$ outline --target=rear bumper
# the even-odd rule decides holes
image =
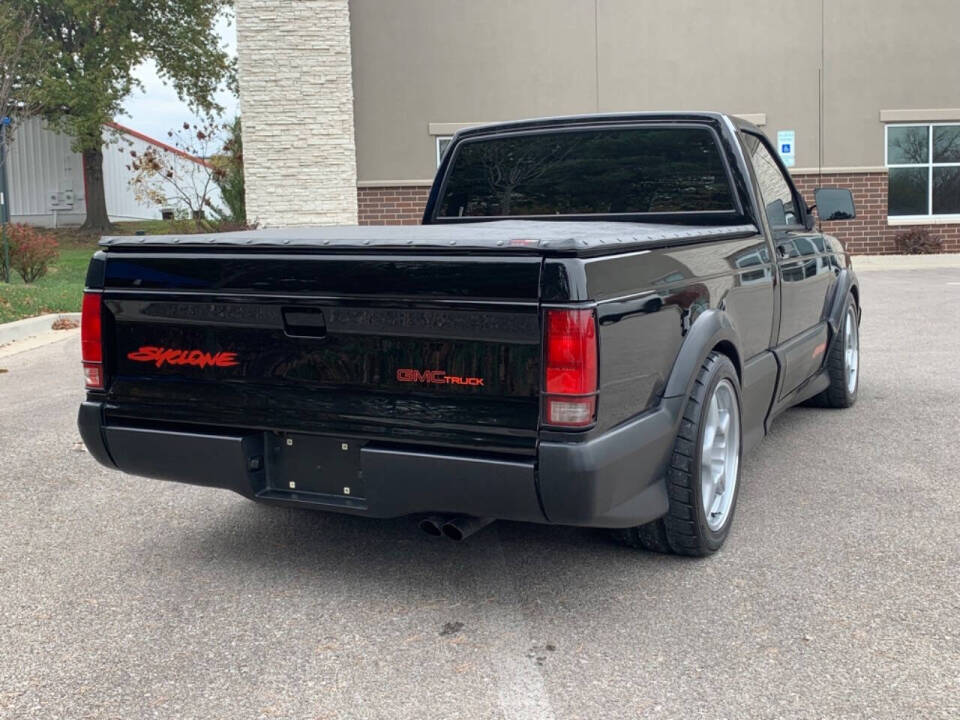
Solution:
[[[80,406],[78,424],[82,438],[90,452],[101,464],[140,476],[227,489],[259,501],[386,518],[424,512],[460,514],[532,522],[601,527],[626,527],[654,520],[667,511],[667,493],[663,473],[673,441],[677,408],[665,405],[586,443],[541,442],[537,460],[493,458],[364,444],[359,451],[358,468],[341,484],[362,487],[361,494],[311,493],[284,487],[271,477],[265,432],[188,432],[105,424],[102,404],[88,401]]]
[[[588,442],[574,443],[541,442],[539,448],[539,486],[544,509],[551,522],[561,524],[616,528],[630,527],[657,519],[667,512],[668,506],[665,472],[676,434],[677,424],[684,400],[679,398],[663,399],[657,408],[619,426]]]

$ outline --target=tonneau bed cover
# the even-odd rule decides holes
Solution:
[[[137,236],[105,236],[99,245],[110,250],[168,249],[204,247],[209,249],[244,248],[271,250],[391,251],[498,252],[507,251],[530,254],[588,256],[677,245],[749,236],[759,232],[755,225],[679,225],[605,221],[558,221],[503,220],[497,221],[406,226],[340,226],[275,228],[221,233]]]

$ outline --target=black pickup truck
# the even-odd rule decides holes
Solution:
[[[858,385],[859,285],[841,243],[816,229],[816,221],[762,131],[720,113],[647,113],[542,119],[487,126],[458,133],[443,158],[420,226],[291,228],[204,235],[104,238],[89,267],[82,313],[82,356],[88,394],[79,411],[79,428],[88,450],[104,465],[137,475],[231,489],[253,500],[376,517],[422,514],[426,531],[460,539],[493,519],[614,528],[633,546],[692,555],[707,555],[722,546],[735,511],[742,454],[761,439],[778,413],[802,401],[843,408],[855,402]],[[833,188],[815,195],[820,219],[854,217],[851,193]]]

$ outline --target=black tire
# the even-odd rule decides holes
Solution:
[[[856,402],[859,388],[859,311],[853,295],[848,295],[838,334],[831,344],[826,361],[830,384],[827,389],[808,400],[806,404],[816,407],[833,408],[849,408]],[[846,359],[847,342],[846,325],[849,319],[855,325],[853,337],[856,344],[857,358],[857,367],[854,373],[853,386],[851,391],[849,370]]]
[[[664,517],[653,522],[620,531],[621,539],[630,546],[658,552],[695,556],[707,556],[722,547],[731,527],[740,486],[740,464],[738,461],[732,500],[721,527],[715,530],[710,528],[707,522],[701,489],[701,454],[708,404],[720,382],[726,379],[735,391],[738,427],[737,458],[742,458],[742,424],[740,420],[741,399],[739,382],[735,367],[729,358],[713,351],[705,359],[685,408],[667,471],[667,485],[669,497],[669,509]]]

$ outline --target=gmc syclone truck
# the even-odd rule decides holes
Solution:
[[[79,428],[90,453],[103,464],[135,475],[231,489],[253,500],[375,517],[421,514],[426,531],[460,539],[493,519],[612,528],[633,546],[697,556],[718,550],[729,531],[737,499],[742,455],[763,437],[776,415],[799,402],[847,408],[858,396],[860,306],[858,282],[841,242],[823,233],[766,137],[754,126],[724,114],[688,112],[583,116],[507,123],[461,131],[445,153],[420,226],[296,228],[185,236],[105,237],[88,270],[82,313],[82,358],[88,394],[79,411]],[[850,191],[831,189],[815,193],[820,219],[853,217]]]

